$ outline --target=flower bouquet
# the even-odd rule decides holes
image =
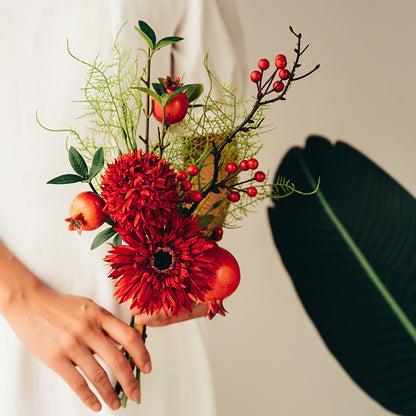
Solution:
[[[234,292],[240,282],[240,271],[237,261],[231,253],[218,245],[225,228],[231,228],[260,201],[268,197],[283,198],[299,191],[291,180],[281,177],[275,184],[269,184],[255,157],[261,146],[259,136],[263,128],[264,110],[270,104],[284,100],[291,85],[317,70],[319,66],[300,76],[296,75],[300,59],[307,47],[301,47],[301,35],[290,28],[297,41],[293,65],[287,70],[287,58],[282,53],[276,56],[273,70],[267,59],[260,59],[257,69],[249,75],[256,88],[255,97],[250,102],[238,100],[232,87],[221,83],[210,70],[207,55],[203,64],[209,80],[208,88],[198,83],[183,84],[179,78],[163,77],[152,83],[151,62],[156,52],[183,39],[178,37],[166,37],[157,41],[155,32],[142,20],[134,28],[143,39],[146,47],[137,51],[124,50],[116,40],[114,44],[114,63],[108,64],[97,60],[92,63],[85,62],[68,50],[70,55],[88,68],[87,80],[83,90],[86,116],[90,124],[86,135],[72,128],[68,129],[68,155],[74,173],[60,175],[47,183],[54,184],[86,183],[90,189],[77,195],[71,203],[68,229],[79,232],[95,230],[106,224],[93,240],[91,249],[108,242],[109,250],[104,260],[109,266],[109,277],[115,281],[115,297],[141,313],[152,314],[162,312],[173,317],[191,310],[195,303],[207,303],[207,316],[211,319],[217,314],[226,315],[222,300]],[[122,396],[122,406],[126,405],[126,397],[118,384],[116,389]],[[146,327],[138,329],[146,339]],[[214,98],[213,90],[220,97]],[[141,373],[136,369],[138,380]]]

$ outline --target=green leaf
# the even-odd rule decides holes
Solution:
[[[201,84],[190,84],[190,85],[185,91],[186,96],[187,95],[188,101],[190,104],[193,100],[194,101],[199,98],[202,94],[204,90],[204,86]]]
[[[120,234],[117,233],[114,238],[112,244],[114,246],[122,245],[122,239],[120,235]]]
[[[117,233],[113,228],[108,228],[98,233],[100,234],[97,234],[92,243],[90,249],[92,250],[100,246]]]
[[[197,221],[198,225],[198,227],[202,229],[207,227],[214,221],[215,217],[216,216],[212,215],[207,214],[207,215],[200,216]]]
[[[160,95],[164,94],[168,91],[166,91],[166,87],[162,84],[158,83],[153,83],[152,85],[157,94]]]
[[[165,107],[171,100],[173,97],[170,96],[173,94],[168,94],[166,93],[159,96],[159,101],[161,105]]]
[[[89,178],[90,180],[99,174],[102,169],[104,165],[104,151],[103,147],[100,147],[95,153],[93,159],[90,171]]]
[[[184,39],[182,37],[172,36],[170,37],[166,37],[158,41],[154,48],[155,51],[159,50],[164,47],[178,42]]]
[[[157,100],[157,101],[161,103],[161,97],[155,92],[147,88],[143,87],[133,87],[151,96]]]
[[[54,178],[48,181],[47,184],[58,184],[58,185],[75,183],[77,182],[81,182],[85,179],[84,178],[80,176],[72,174],[65,174]]]
[[[313,196],[294,195],[276,202],[274,207],[269,209],[269,218],[277,248],[305,308],[329,349],[356,383],[379,403],[394,413],[405,415],[416,415],[416,402],[414,398],[416,381],[416,200],[383,170],[358,151],[343,142],[331,143],[322,137],[311,137],[304,148],[292,148],[284,158],[276,174],[292,178],[300,190],[313,190],[316,186],[316,178],[321,177],[320,187]]]
[[[224,201],[224,199],[221,199],[217,201],[213,204],[212,209],[215,209],[219,207]]]
[[[154,47],[156,42],[156,36],[154,32],[150,27],[148,24],[143,21],[138,21],[138,23],[139,27],[135,26],[135,29],[146,42],[151,50],[154,51]]]
[[[85,161],[80,153],[72,146],[71,146],[69,150],[69,160],[72,167],[76,173],[84,178],[88,175],[88,168]]]
[[[164,97],[162,102],[166,102],[165,103],[164,105],[168,104],[173,98],[179,94],[187,89],[190,85],[194,85],[192,84],[187,84],[189,85],[184,85],[178,88],[171,93],[170,94],[166,94],[166,97]]]

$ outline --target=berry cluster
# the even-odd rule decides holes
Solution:
[[[177,172],[176,177],[177,181],[181,183],[180,187],[183,192],[182,202],[186,202],[199,203],[203,198],[202,192],[198,190],[192,190],[192,184],[190,179],[198,175],[199,171],[198,167],[195,165],[189,165],[186,171],[181,170]]]
[[[280,54],[275,57],[275,66],[276,68],[270,77],[263,83],[263,76],[264,72],[269,68],[270,64],[269,60],[265,58],[260,59],[258,62],[258,66],[259,70],[255,70],[251,72],[250,77],[251,81],[257,84],[258,92],[257,98],[262,98],[267,95],[273,92],[279,93],[283,91],[285,87],[285,85],[283,81],[289,79],[290,73],[286,68],[287,64],[287,60],[284,54]],[[276,75],[277,75],[279,79],[275,81]]]
[[[241,185],[252,182],[252,181],[263,182],[265,179],[265,173],[261,171],[257,171],[252,178],[236,183],[232,183],[234,178],[242,171],[255,170],[258,168],[259,164],[257,159],[252,158],[248,160],[242,160],[238,165],[233,162],[229,163],[225,168],[227,175],[225,179],[217,186],[220,188],[224,188],[230,191],[227,198],[230,202],[238,202],[240,199],[240,192],[246,193],[250,197],[255,197],[257,194],[257,188],[254,186],[250,186],[246,189],[242,189]]]

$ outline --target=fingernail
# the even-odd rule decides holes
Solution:
[[[143,371],[145,373],[150,373],[152,369],[152,365],[150,361],[148,361],[143,368],[142,372]]]
[[[139,400],[141,396],[140,389],[136,388],[138,389],[134,390],[131,396],[132,400],[135,401]]]
[[[113,402],[112,407],[112,409],[115,410],[119,409],[120,405],[120,401],[117,399]]]

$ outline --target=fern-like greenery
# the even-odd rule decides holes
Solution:
[[[258,96],[256,101],[240,101],[231,85],[223,84],[208,67],[208,54],[203,63],[210,84],[205,87],[205,93],[199,100],[192,102],[186,118],[176,126],[157,126],[154,132],[149,133],[147,127],[151,111],[148,104],[150,95],[159,98],[150,88],[150,59],[157,50],[181,39],[173,37],[164,38],[158,44],[142,30],[152,30],[147,25],[135,28],[148,44],[148,49],[126,49],[121,46],[117,35],[113,47],[113,62],[105,63],[98,55],[92,64],[78,57],[68,48],[68,54],[87,68],[87,75],[85,83],[81,90],[83,97],[79,102],[84,105],[81,117],[89,122],[82,133],[71,126],[68,130],[67,148],[75,147],[87,162],[91,163],[98,149],[103,148],[104,162],[109,163],[120,154],[140,148],[162,154],[177,171],[194,164],[198,167],[198,175],[192,179],[194,189],[200,190],[204,195],[203,200],[189,208],[184,207],[184,212],[213,216],[214,224],[233,227],[262,200],[271,196],[276,197],[287,196],[297,191],[291,181],[282,178],[274,186],[255,184],[258,192],[255,198],[250,198],[245,190],[253,184],[253,174],[248,172],[241,172],[228,180],[229,176],[225,171],[226,164],[253,158],[262,148],[260,136],[265,130],[262,123],[268,104],[283,98],[290,85],[289,81],[282,96],[263,102]],[[232,189],[240,192],[241,198],[239,202],[230,204],[227,197]],[[141,137],[142,125],[146,124],[146,138]],[[96,188],[100,187],[99,180],[95,179]]]

